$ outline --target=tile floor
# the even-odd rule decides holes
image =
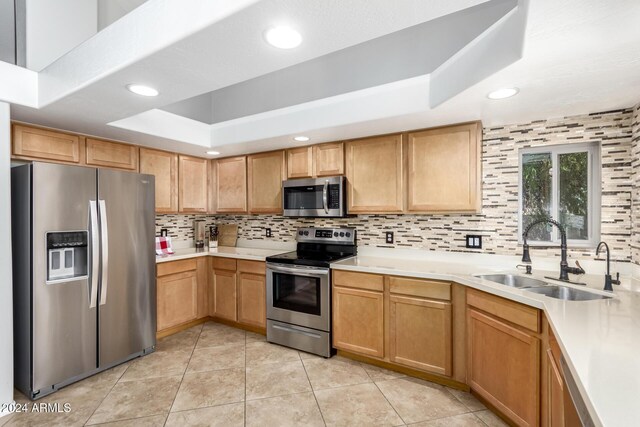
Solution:
[[[267,343],[263,336],[210,322],[158,341],[156,352],[77,383],[38,401],[38,403],[70,403],[70,413],[22,413],[0,418],[0,427],[50,425],[70,426],[95,425],[150,427],[159,426],[394,426],[404,425],[457,427],[462,426],[492,427],[505,425],[470,394],[423,381],[365,364],[338,357],[326,359]],[[27,403],[26,397],[16,392],[16,402]]]

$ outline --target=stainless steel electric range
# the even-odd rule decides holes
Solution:
[[[279,344],[327,357],[331,357],[331,286],[330,263],[342,259],[356,255],[357,251],[356,240],[356,230],[352,228],[310,228],[300,228],[297,233],[297,251],[267,257],[267,341]]]

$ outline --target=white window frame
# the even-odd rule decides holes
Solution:
[[[589,240],[568,240],[568,247],[585,248],[595,248],[600,241],[601,215],[601,194],[602,190],[601,177],[601,148],[599,142],[590,142],[586,143],[575,143],[524,148],[519,149],[518,158],[518,243],[522,246],[523,220],[523,187],[522,176],[523,154],[550,153],[552,158],[552,193],[551,208],[552,218],[557,220],[559,191],[558,155],[586,151],[588,155],[588,182],[589,204],[588,208],[589,216],[587,225]],[[547,242],[535,241],[528,241],[529,246],[546,247],[560,246],[560,235],[557,227],[552,227],[551,234],[551,241]]]

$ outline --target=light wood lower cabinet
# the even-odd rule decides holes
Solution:
[[[178,212],[178,155],[174,153],[144,148],[140,148],[140,173],[155,175],[155,201],[157,213],[174,213]]]
[[[546,358],[546,366],[544,374],[546,383],[543,392],[543,399],[545,399],[546,410],[544,416],[543,425],[550,427],[562,427],[566,424],[564,422],[563,391],[564,387],[562,375],[558,366],[555,361],[550,349],[548,349],[543,356]]]
[[[482,312],[470,306],[467,311],[468,324],[467,369],[469,386],[476,393],[496,408],[516,425],[523,426],[536,426],[539,422],[539,406],[540,340],[536,332],[528,331],[509,322]]]
[[[451,284],[445,282],[335,270],[333,276],[333,344],[337,349],[361,355],[408,368],[447,377],[453,377],[453,310]],[[460,366],[459,374],[464,376],[464,366]]]
[[[205,260],[189,259],[162,263],[157,265],[157,293],[157,331],[161,332],[170,328],[207,316],[206,308],[201,302],[206,299],[206,264]]]
[[[264,262],[256,261],[239,260],[228,258],[211,258],[211,267],[209,297],[209,315],[217,319],[222,319],[262,331],[266,326],[266,267]]]
[[[212,278],[212,288],[213,292],[211,298],[211,315],[214,317],[224,319],[235,322],[238,320],[237,315],[237,296],[236,273],[235,271],[215,269],[214,267]]]
[[[452,306],[450,302],[431,300],[421,298],[390,295],[390,328],[389,332],[390,348],[390,360],[395,363],[446,376],[452,376],[452,327],[451,322]]]
[[[266,282],[264,274],[258,275],[258,274],[240,272],[238,275],[238,322],[243,324],[255,326],[262,328],[266,328]]]
[[[366,290],[344,288],[335,286],[333,290],[333,343],[336,348],[379,358],[384,358],[384,298],[383,293]]]

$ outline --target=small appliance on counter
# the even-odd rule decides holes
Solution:
[[[357,255],[356,228],[311,228],[299,228],[296,237],[297,242],[296,251],[272,256],[266,258],[267,278],[267,341],[287,346],[326,357],[331,357],[331,284],[330,263],[342,259]]]
[[[215,225],[209,227],[209,249],[216,249],[218,246],[218,227]]]
[[[194,231],[195,249],[205,249],[205,220],[194,220]]]

